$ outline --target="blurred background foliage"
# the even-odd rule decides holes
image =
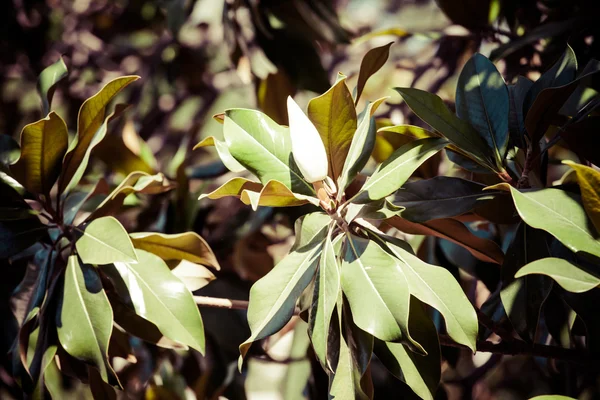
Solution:
[[[141,75],[141,80],[119,95],[118,101],[133,106],[109,128],[109,134],[93,154],[86,180],[90,186],[102,177],[113,187],[132,171],[161,172],[178,185],[173,194],[128,199],[129,209],[119,217],[128,229],[169,232],[196,231],[209,241],[223,267],[215,280],[196,294],[247,300],[249,287],[287,253],[293,242],[293,224],[303,209],[260,209],[255,213],[235,199],[197,202],[197,197],[227,180],[226,171],[211,147],[191,152],[193,145],[209,136],[221,137],[221,125],[212,118],[230,107],[260,108],[279,123],[287,124],[285,97],[294,94],[301,104],[328,89],[339,71],[347,75],[349,87],[355,87],[362,57],[370,49],[394,41],[387,64],[367,83],[362,99],[392,96],[377,113],[381,126],[408,123],[422,125],[390,88],[398,86],[414,87],[437,93],[452,106],[458,73],[476,51],[491,57],[509,84],[520,74],[535,81],[563,52],[567,43],[573,48],[582,67],[592,58],[600,59],[600,2],[594,0],[203,0],[5,0],[0,3],[0,132],[16,139],[25,124],[44,117],[36,88],[38,73],[63,56],[70,75],[57,86],[52,107],[74,128],[80,104],[109,80],[125,74]],[[255,346],[243,375],[236,371],[238,346],[249,334],[244,311],[202,308],[207,337],[207,355],[167,350],[136,340],[131,341],[136,360],[116,358],[114,364],[130,398],[165,399],[203,398],[258,399],[326,399],[327,378],[312,355],[304,323],[298,317],[262,347]],[[444,363],[439,398],[529,398],[536,394],[563,392],[572,384],[573,372],[566,365],[524,356],[506,357],[443,347]],[[475,304],[481,307],[498,285],[500,270],[473,258],[469,253],[445,240],[415,236],[415,243],[421,240],[420,257],[451,269]],[[19,302],[18,285],[28,267],[21,260],[2,261],[2,354],[8,353],[19,327],[12,312]],[[376,398],[404,398],[413,394],[375,361],[372,369]],[[11,357],[3,357],[0,369],[0,398],[21,398],[21,391],[11,376]],[[399,147],[398,136],[379,134],[374,160],[386,159],[386,149]],[[64,380],[65,398],[83,398],[90,394],[75,380]],[[490,228],[475,232],[507,248],[511,236]],[[424,178],[436,177],[442,155],[427,162],[417,173]],[[599,395],[597,371],[589,371],[589,399]],[[597,135],[581,146],[598,145]],[[559,169],[547,179],[558,179],[564,171]],[[474,175],[458,168],[452,175]]]

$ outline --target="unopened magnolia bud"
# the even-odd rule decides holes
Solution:
[[[328,168],[328,161],[324,145],[320,136],[316,128],[292,98],[288,96],[287,103],[290,133],[292,145],[292,152],[296,163],[305,179],[310,183],[324,180],[327,176]]]

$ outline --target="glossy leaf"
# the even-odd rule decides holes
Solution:
[[[225,197],[233,196],[234,197],[240,198],[243,191],[247,190],[255,192],[259,192],[263,187],[262,183],[257,182],[241,177],[234,177],[222,185],[218,188],[207,194],[200,194],[199,200],[206,198],[213,199],[213,200]]]
[[[153,323],[168,338],[185,345],[189,346],[202,353],[204,352],[205,341],[203,323],[197,306],[189,290],[178,278],[173,275],[163,260],[154,254],[139,249],[135,251],[140,263],[132,263],[116,262],[114,265],[120,275],[125,286],[136,314]]]
[[[302,216],[296,220],[294,228],[295,230],[295,242],[290,251],[295,251],[299,248],[303,247],[311,242],[318,235],[325,234],[325,227],[332,221],[330,216],[323,212],[314,212]]]
[[[495,158],[493,154],[488,147],[486,142],[468,122],[461,119],[455,115],[447,108],[442,99],[435,95],[418,89],[408,88],[395,88],[401,95],[407,104],[415,114],[455,145],[460,149],[468,153],[481,165],[493,170],[497,169]]]
[[[70,256],[65,274],[64,289],[61,310],[57,321],[58,333],[58,338],[63,348],[72,356],[94,366],[98,369],[103,380],[108,382],[109,376],[114,373],[108,362],[108,345],[112,329],[113,319],[112,309],[104,291],[98,274],[92,267],[85,264],[80,264],[77,256]]]
[[[600,257],[600,242],[597,238],[592,225],[581,203],[580,197],[562,190],[551,188],[527,192],[521,192],[505,183],[497,187],[509,187],[517,210],[522,219],[530,226],[547,231],[574,252],[580,252],[589,253]]]
[[[408,321],[410,298],[409,286],[405,275],[401,269],[395,267],[394,259],[375,242],[352,235],[348,235],[342,257],[341,284],[344,293],[349,302],[355,324],[361,329],[383,341],[397,341],[402,340],[418,352],[425,353],[420,344],[413,340],[408,330]]]
[[[326,151],[329,164],[328,171],[329,176],[335,181],[340,176],[354,135],[357,128],[357,117],[352,96],[346,85],[345,78],[343,78],[322,95],[311,100],[308,105],[308,116],[317,129],[325,146]]]
[[[385,220],[398,215],[404,210],[404,207],[398,207],[392,204],[386,199],[380,199],[382,200],[361,204],[350,203],[345,207],[346,213],[344,218],[348,224],[349,223],[359,218],[370,220]]]
[[[456,113],[458,117],[468,121],[485,141],[495,157],[495,165],[501,170],[507,149],[508,143],[509,94],[505,82],[493,63],[483,55],[476,53],[464,66],[458,80],[456,94]]]
[[[385,45],[371,49],[366,53],[361,62],[356,89],[356,96],[355,103],[357,105],[366,83],[371,76],[381,69],[388,59],[391,45],[395,42],[391,42]]]
[[[271,180],[279,181],[296,193],[309,194],[314,192],[313,188],[303,178],[293,162],[289,129],[278,125],[267,116],[256,111],[241,109],[227,110],[223,127],[226,144],[232,156],[243,166],[258,177],[260,181],[264,184]]]
[[[496,196],[501,196],[502,192],[483,191],[484,185],[475,182],[453,177],[439,176],[435,178],[406,183],[404,187],[396,192],[392,204],[406,208],[401,213],[402,218],[415,222],[425,222],[431,220],[457,216],[473,210],[480,204],[492,199]]]
[[[60,57],[57,61],[44,69],[39,76],[37,84],[37,88],[42,101],[42,111],[45,116],[49,113],[55,86],[63,79],[67,76],[68,72],[67,68],[62,57]]]
[[[117,262],[137,262],[136,254],[131,241],[126,231],[117,219],[113,217],[103,217],[91,222],[82,233],[83,235],[75,244],[79,255],[84,263],[89,264],[109,264]]]
[[[430,221],[418,224],[399,217],[394,217],[385,222],[406,233],[412,234],[431,235],[449,240],[467,249],[472,255],[481,260],[487,262],[502,264],[505,255],[495,242],[486,239],[480,238],[471,233],[465,225],[458,221],[450,218]]]
[[[113,98],[122,90],[127,86],[138,79],[138,76],[125,76],[113,80],[108,83],[95,95],[86,100],[79,110],[78,121],[77,136],[71,144],[68,151],[63,160],[63,168],[59,181],[59,193],[64,193],[70,190],[78,183],[86,169],[90,154],[93,147],[105,137],[108,121],[119,115],[122,110],[117,107],[114,113],[105,118],[106,108]]]
[[[309,332],[315,354],[324,368],[332,370],[333,366],[329,365],[327,355],[328,337],[332,315],[339,295],[340,287],[340,275],[338,262],[331,237],[328,235],[325,240],[324,246],[320,256],[318,273],[316,275],[312,306],[310,313],[309,326]]]
[[[231,154],[225,142],[217,139],[211,136],[204,139],[193,147],[193,150],[200,148],[211,146],[214,146],[218,153],[219,157],[223,163],[230,171],[235,172],[241,172],[245,170],[244,166],[241,165]],[[224,115],[223,120],[224,122]]]
[[[598,234],[600,234],[600,172],[590,167],[583,165],[574,163],[566,160],[564,163],[570,166],[576,173],[579,186],[581,190],[582,202],[588,216],[594,225]]]
[[[31,193],[49,195],[51,189],[60,173],[62,159],[67,149],[68,143],[68,134],[66,125],[62,118],[52,111],[47,117],[24,127],[21,134],[21,154],[19,160],[10,168],[17,180]]]
[[[282,183],[278,181],[271,180],[257,192],[250,189],[243,189],[241,192],[240,200],[245,204],[252,206],[253,210],[257,210],[258,206],[279,207],[283,207],[298,206],[310,203],[318,207],[320,201],[315,197],[294,193]]]
[[[533,84],[533,82],[527,78],[519,75],[515,84],[507,86],[509,90],[510,108],[508,122],[510,136],[515,145],[520,148],[526,148],[526,144],[524,139],[525,127],[525,120],[523,110],[523,106],[527,92],[528,92]]]
[[[593,275],[565,260],[560,258],[548,257],[530,263],[521,268],[515,275],[516,279],[527,275],[534,274],[541,274],[546,275],[552,278],[562,287],[566,290],[575,293],[582,293],[591,290],[600,285],[600,277]]]
[[[165,192],[171,190],[173,187],[162,173],[151,175],[141,172],[133,172],[126,177],[102,202],[85,220],[84,222],[110,215],[114,215],[118,213],[122,206],[126,197],[133,193],[146,194],[156,194]]]
[[[376,341],[374,351],[385,367],[397,378],[404,382],[422,399],[433,399],[439,384],[441,373],[440,363],[441,359],[440,348],[436,329],[432,321],[425,312],[422,304],[413,297],[411,301],[409,328],[423,345],[428,354],[424,356],[413,352],[405,345],[398,343]]]
[[[428,159],[445,147],[448,142],[444,139],[440,138],[429,138],[427,139],[420,139],[409,143],[396,150],[388,160],[381,164],[363,186],[355,198],[354,201],[359,203],[382,199],[399,189],[408,179],[416,169]]]
[[[251,331],[251,336],[239,346],[241,355],[238,364],[241,369],[243,360],[252,342],[262,339],[279,331],[289,320],[293,315],[297,300],[312,279],[316,271],[321,253],[323,237],[318,234],[310,243],[290,253],[275,266],[269,273],[254,284],[250,291],[250,298],[248,310],[248,321]]]
[[[130,233],[132,245],[138,249],[141,249],[154,254],[165,260],[185,260],[211,267],[217,270],[221,268],[212,250],[203,238],[194,232],[188,232],[177,234],[165,234],[148,232]]]
[[[454,278],[450,272],[444,268],[428,264],[392,241],[386,241],[386,245],[401,263],[396,263],[396,267],[401,269],[407,279],[410,293],[423,302],[435,308],[441,313],[445,320],[448,333],[456,342],[463,344],[475,351],[478,328],[478,320],[474,309],[465,295],[460,285]]]
[[[371,155],[375,140],[376,133],[375,128],[375,124],[372,117],[379,106],[386,98],[383,98],[368,104],[363,112],[356,131],[352,139],[349,150],[342,169],[342,172],[337,181],[338,191],[338,197],[340,197],[348,186],[365,165]]]

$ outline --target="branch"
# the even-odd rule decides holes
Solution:
[[[476,342],[476,351],[481,352],[506,355],[524,355],[568,361],[581,364],[587,364],[593,361],[597,362],[600,358],[600,354],[577,349],[570,349],[554,346],[535,344],[530,344],[523,341],[515,340],[509,342],[503,341],[497,344],[485,340]],[[194,300],[199,306],[208,307],[230,309],[239,309],[244,310],[248,308],[249,301],[221,298],[217,298],[202,296],[194,296]],[[439,334],[439,341],[442,346],[459,348],[469,350],[467,346],[457,343],[448,336],[443,334]]]

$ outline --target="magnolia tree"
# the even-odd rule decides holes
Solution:
[[[432,399],[441,377],[441,345],[502,354],[526,354],[546,359],[588,362],[598,358],[596,329],[587,302],[595,296],[600,279],[600,172],[590,165],[597,164],[597,154],[571,146],[579,162],[563,160],[564,177],[548,184],[548,154],[557,143],[568,149],[594,116],[596,102],[581,102],[581,92],[598,89],[599,64],[594,61],[580,69],[571,49],[535,82],[522,77],[508,86],[492,62],[478,53],[467,62],[458,79],[455,114],[437,95],[411,88],[395,88],[409,108],[431,128],[408,125],[393,126],[375,114],[386,98],[367,103],[359,113],[356,108],[368,78],[388,59],[388,45],[371,50],[364,58],[353,96],[342,74],[328,91],[310,101],[305,114],[292,98],[287,98],[288,128],[258,111],[232,108],[215,117],[223,126],[223,138],[207,137],[196,148],[214,146],[222,162],[236,176],[202,198],[236,197],[253,208],[303,206],[309,211],[295,222],[295,241],[289,253],[251,289],[247,315],[251,336],[240,345],[239,369],[252,345],[280,331],[295,315],[306,321],[314,355],[329,378],[329,394],[336,399],[373,398],[371,363],[376,359],[421,398]],[[2,185],[2,256],[32,257],[39,272],[13,353],[23,387],[30,392],[47,390],[54,396],[61,396],[55,377],[63,373],[74,374],[89,384],[98,398],[122,386],[110,362],[115,355],[126,358],[132,349],[108,344],[135,336],[159,346],[204,350],[204,330],[195,302],[205,306],[223,305],[218,299],[194,298],[190,294],[210,280],[203,266],[220,267],[208,245],[196,234],[127,233],[115,217],[128,194],[156,194],[172,188],[163,176],[133,173],[95,206],[85,206],[89,199],[106,191],[101,182],[87,191],[77,189],[93,148],[104,138],[107,124],[116,113],[105,116],[108,102],[136,77],[123,77],[111,82],[81,106],[76,138],[69,142],[65,124],[56,113],[25,127]],[[462,291],[460,276],[417,256],[423,236],[442,238],[490,268],[500,269],[501,280],[484,304]],[[425,166],[439,168],[443,152],[459,172],[427,179],[414,179]],[[544,302],[561,300],[571,312],[544,316]],[[49,108],[51,87],[61,74],[42,75],[42,94]]]

